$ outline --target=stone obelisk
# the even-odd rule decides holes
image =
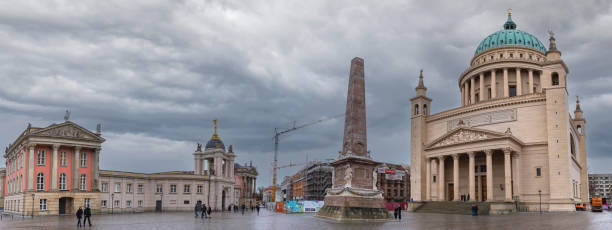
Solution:
[[[332,187],[327,190],[324,205],[316,215],[318,217],[342,221],[384,221],[392,219],[385,207],[382,192],[376,189],[375,166],[379,163],[372,160],[367,147],[366,117],[365,98],[364,60],[356,57],[351,61],[345,118],[344,137],[339,158],[330,165],[334,166]]]

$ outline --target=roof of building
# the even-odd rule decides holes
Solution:
[[[508,14],[508,18],[504,25],[504,29],[493,33],[485,38],[478,46],[475,52],[474,56],[487,50],[499,47],[508,46],[520,46],[534,49],[544,53],[546,52],[546,47],[534,36],[526,32],[516,29],[516,24],[512,20],[510,11]]]

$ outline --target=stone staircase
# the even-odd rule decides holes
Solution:
[[[478,215],[489,215],[490,208],[490,204],[486,202],[465,202],[457,201],[459,202],[447,201],[430,201],[425,203],[414,210],[414,212],[425,213],[431,213],[454,214],[471,215],[471,208],[473,204],[478,205]]]

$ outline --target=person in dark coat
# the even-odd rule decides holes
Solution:
[[[246,208],[246,205],[244,204],[242,204],[241,209],[242,214],[243,216]]]
[[[76,216],[78,220],[77,226],[80,227],[81,227],[81,222],[83,215],[83,211],[82,207],[79,207],[78,211],[76,212]]]
[[[91,210],[89,206],[87,206],[84,211],[85,218],[83,222],[83,224],[84,226],[86,222],[88,222],[90,227],[92,226],[90,216],[91,218]]]
[[[207,211],[208,217],[209,218],[211,218],[211,207],[209,206]]]
[[[259,217],[260,210],[260,206],[258,205],[256,206],[257,214]]]
[[[201,211],[201,218],[205,218],[207,215],[206,216],[207,212],[207,208],[205,204],[203,204]]]
[[[397,208],[398,210],[398,218],[401,222],[402,214],[402,209],[401,205]]]

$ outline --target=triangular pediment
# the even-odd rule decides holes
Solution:
[[[452,145],[473,142],[480,141],[508,136],[507,134],[487,130],[471,128],[463,127],[458,127],[433,141],[425,147],[428,148],[434,148]]]
[[[33,132],[29,135],[42,136],[55,137],[66,138],[87,140],[96,141],[104,141],[104,139],[99,136],[80,126],[74,123],[68,121],[61,124],[53,125]]]

